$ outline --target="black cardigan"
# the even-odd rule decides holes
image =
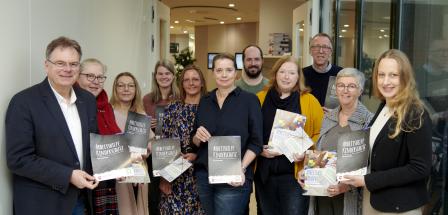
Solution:
[[[378,135],[374,144],[371,155],[371,173],[365,176],[365,184],[371,195],[370,203],[376,210],[384,212],[403,212],[415,209],[424,205],[429,200],[429,196],[426,186],[426,182],[430,174],[431,164],[431,121],[426,110],[423,115],[423,122],[421,128],[413,132],[402,132],[392,140],[388,136],[394,129],[395,119],[390,118]],[[372,125],[385,104],[384,102],[380,106],[371,122]]]

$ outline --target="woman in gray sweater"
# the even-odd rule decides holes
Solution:
[[[336,78],[336,92],[339,102],[339,106],[331,110],[325,114],[320,132],[320,136],[316,145],[317,150],[328,151],[337,151],[338,136],[342,133],[352,131],[360,130],[367,127],[373,115],[359,100],[363,90],[365,79],[364,74],[353,68],[345,68],[339,72]],[[309,210],[309,215],[319,214],[332,215],[337,215],[341,214],[348,215],[361,215],[361,205],[362,193],[359,189],[353,188],[341,183],[329,186],[327,190],[331,197],[322,197],[320,196],[311,198]]]

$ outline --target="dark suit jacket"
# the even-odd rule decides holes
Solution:
[[[46,77],[44,81],[20,92],[11,99],[6,116],[6,140],[7,164],[13,175],[13,192],[14,214],[19,215],[37,214],[56,215],[71,214],[80,192],[90,192],[80,190],[70,183],[71,172],[75,169],[80,169],[80,164],[71,135],[61,109]],[[95,98],[89,93],[77,87],[73,87],[77,97],[76,104],[80,119],[82,128],[83,154],[83,170],[92,175],[92,169],[90,157],[90,141],[89,132],[97,132]]]
[[[411,210],[422,206],[428,201],[429,197],[426,187],[426,181],[430,175],[431,163],[431,121],[426,110],[423,115],[423,122],[421,128],[412,132],[401,132],[395,139],[391,139],[387,136],[394,130],[395,122],[394,118],[389,119],[376,138],[371,155],[371,173],[365,176],[365,183],[367,188],[371,193],[370,203],[374,209],[384,212],[402,212]],[[371,123],[375,121],[379,113],[385,104],[383,103],[378,110]]]

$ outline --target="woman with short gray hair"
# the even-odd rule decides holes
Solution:
[[[366,128],[373,116],[373,115],[359,100],[363,90],[365,79],[365,75],[354,68],[344,68],[336,75],[336,92],[339,102],[339,106],[331,110],[325,114],[320,132],[320,136],[316,145],[317,150],[328,151],[336,151],[337,147],[338,137],[341,133],[359,130]],[[309,215],[319,214],[332,215],[344,214],[345,215],[361,215],[362,191],[344,184],[330,185],[327,190],[331,197],[318,196],[311,199],[310,204]]]

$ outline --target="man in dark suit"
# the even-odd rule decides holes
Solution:
[[[19,215],[37,214],[54,215],[65,215],[90,213],[90,190],[96,187],[98,183],[93,177],[90,156],[89,133],[97,131],[95,98],[88,92],[74,85],[79,75],[79,64],[82,53],[81,48],[77,42],[65,37],[59,37],[51,42],[47,47],[45,65],[47,76],[42,82],[20,92],[11,99],[6,115],[6,142],[7,164],[13,175],[13,194],[14,214]]]

